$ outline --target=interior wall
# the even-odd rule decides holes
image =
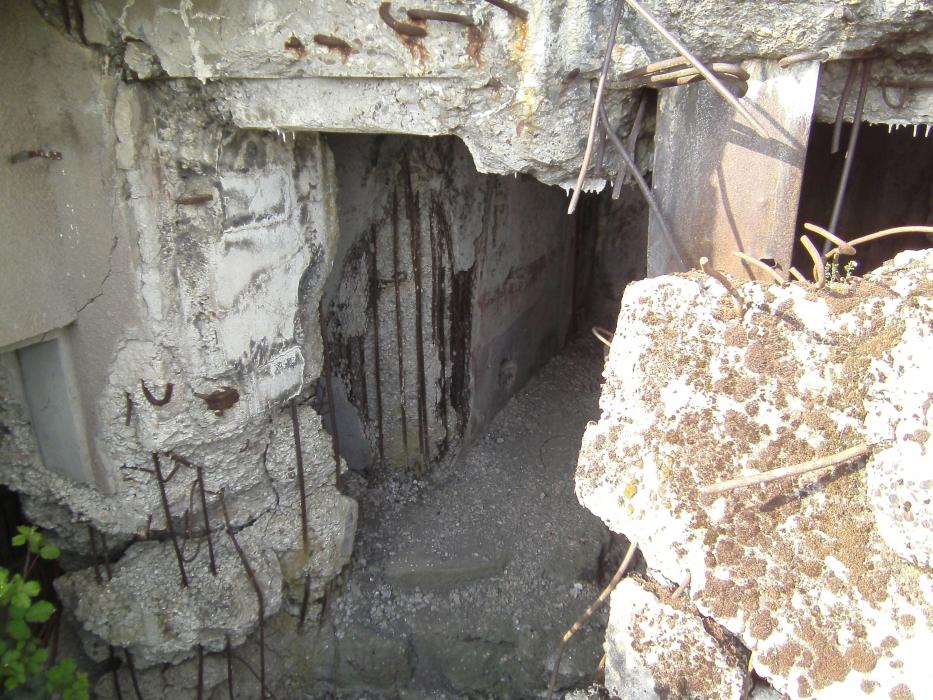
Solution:
[[[891,227],[910,225],[933,225],[933,138],[927,137],[925,126],[890,129],[886,126],[862,123],[855,155],[836,233],[849,239]],[[806,221],[827,227],[831,217],[851,124],[844,124],[840,153],[830,154],[833,128],[831,124],[815,123],[812,128],[805,168],[797,225],[798,233]],[[931,243],[922,235],[912,234],[884,239],[858,247],[859,274],[875,268],[901,250],[927,247]],[[795,251],[795,263],[801,271],[811,264],[804,250]]]
[[[422,470],[476,433],[546,360],[563,346],[570,322],[573,244],[562,190],[547,187],[527,176],[511,177],[480,175],[460,139],[331,134],[327,141],[334,154],[338,181],[337,212],[340,233],[337,257],[324,297],[323,323],[332,373],[331,389],[342,454],[356,470],[377,462]]]

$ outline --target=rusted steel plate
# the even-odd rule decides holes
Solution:
[[[748,93],[743,101],[768,131],[768,139],[761,139],[706,82],[661,91],[659,98],[653,180],[653,191],[686,261],[696,267],[699,257],[707,256],[715,267],[744,279],[766,277],[732,255],[737,250],[758,258],[773,259],[785,272],[789,267],[803,170],[819,75],[819,64],[813,61],[780,68],[776,61],[755,61],[741,64],[750,74]],[[649,225],[648,276],[680,271],[652,214]]]

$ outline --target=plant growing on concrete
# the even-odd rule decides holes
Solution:
[[[39,559],[54,560],[60,555],[59,549],[46,541],[43,535],[33,526],[21,525],[12,540],[13,546],[26,546],[26,555],[22,573],[13,574],[6,568],[0,566],[0,621],[2,628],[0,635],[0,680],[5,698],[28,699],[59,698],[63,700],[87,700],[89,696],[87,674],[78,671],[74,659],[66,658],[49,667],[49,653],[33,626],[47,623],[55,612],[54,604],[40,598],[41,589],[40,582],[28,579]]]

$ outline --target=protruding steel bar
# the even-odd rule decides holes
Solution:
[[[510,14],[524,20],[528,20],[528,12],[517,5],[506,0],[486,0],[488,3],[498,7],[506,11]]]
[[[407,14],[408,18],[413,21],[441,21],[461,24],[467,26],[474,26],[475,22],[471,17],[467,15],[437,11],[425,9],[408,9]]]
[[[379,9],[379,15],[388,26],[398,33],[408,37],[419,38],[427,36],[427,31],[422,27],[417,26],[398,21],[391,14],[391,2],[381,2]]]
[[[637,138],[639,137],[647,102],[646,93],[642,91],[633,124],[627,139],[627,148],[634,161],[636,155]],[[613,185],[612,195],[612,199],[616,200],[620,198],[622,188],[628,177],[628,169],[627,165],[623,163],[620,167]]]
[[[828,228],[829,232],[835,232],[837,228],[852,166],[855,156],[863,109],[867,92],[871,64],[870,60],[861,61],[862,69],[860,87],[853,118],[853,123],[845,156],[845,160],[837,191],[830,222]],[[829,248],[828,241],[825,248]]]
[[[814,61],[823,62],[828,60],[829,56],[828,52],[820,50],[818,51],[806,51],[800,52],[783,57],[778,61],[778,65],[782,68],[786,68],[797,63],[809,61]]]
[[[203,468],[199,465],[195,466],[196,471],[198,488],[200,496],[205,533],[207,540],[211,575],[217,576],[217,571],[215,557],[212,541],[208,510],[207,507],[206,492],[203,475]]]
[[[602,104],[602,98],[611,62],[612,52],[616,39],[618,26],[623,9],[622,0],[616,0],[610,22],[610,30],[602,68],[597,86],[590,123],[587,141],[581,166],[568,209],[568,214],[572,214],[576,208],[582,188],[588,172],[595,134],[600,117],[600,112]]]
[[[841,132],[844,119],[845,111],[858,69],[860,65],[858,61],[853,61],[849,63],[847,77],[840,98],[835,119],[830,151],[832,155],[839,151],[841,140]]]
[[[300,515],[302,527],[302,540],[305,553],[309,552],[309,536],[304,467],[296,399],[293,396],[290,400],[290,411],[293,430],[293,437],[296,460],[296,468],[300,507]],[[330,420],[335,421],[333,414]]]
[[[189,583],[185,569],[184,564],[183,556],[174,527],[163,476],[160,463],[159,457],[157,452],[153,452],[152,455],[156,476],[159,488],[161,501],[166,522],[166,527],[173,545],[178,563],[181,580],[183,587],[188,587]]]
[[[761,125],[754,117],[704,64],[698,59],[675,37],[654,18],[638,0],[624,0],[637,12],[676,50],[695,67],[727,102],[734,107],[762,138],[767,138],[767,133]]]
[[[612,129],[604,109],[600,104],[600,116],[610,140],[631,171],[640,189],[657,221],[658,225],[661,229],[666,243],[684,271],[689,269],[682,255],[659,207],[649,187],[637,167],[632,156]]]

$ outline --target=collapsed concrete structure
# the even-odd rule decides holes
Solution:
[[[437,465],[455,464],[513,394],[562,347],[573,329],[614,320],[626,281],[671,270],[668,246],[633,188],[625,187],[619,207],[604,198],[566,219],[563,193],[579,166],[612,9],[608,2],[528,2],[524,13],[478,2],[447,3],[459,22],[407,20],[407,7],[348,1],[215,7],[158,0],[129,3],[90,1],[7,6],[2,10],[3,192],[3,315],[0,336],[0,479],[20,494],[27,516],[63,544],[71,571],[57,586],[92,659],[127,649],[141,674],[170,663],[171,673],[149,673],[149,692],[218,689],[225,681],[223,654],[232,648],[259,659],[267,635],[284,634],[285,618],[304,621],[308,639],[352,552],[358,512],[340,474],[397,469],[425,476]],[[861,117],[872,122],[909,127],[933,122],[929,59],[933,19],[929,2],[760,4],[701,2],[689,7],[664,0],[651,10],[702,58],[747,62],[749,102],[799,119],[787,130],[779,118],[763,152],[780,166],[782,205],[761,215],[778,224],[763,233],[723,216],[752,253],[789,265],[798,195],[804,211],[827,201],[801,183],[812,121],[833,122],[853,59],[875,58]],[[653,183],[662,209],[673,217],[684,188],[674,155],[708,130],[703,111],[717,96],[696,84],[661,93],[656,124],[649,108],[637,161],[666,175]],[[606,108],[623,135],[635,121],[640,98],[625,81],[630,70],[672,55],[647,25],[630,12],[621,23],[608,74]],[[490,692],[432,672],[386,674],[337,689],[391,695],[426,677],[453,693]],[[888,195],[890,211],[912,212],[909,192],[929,193],[929,167],[917,158],[901,166],[902,191]],[[702,197],[677,211],[673,236],[694,257],[723,235],[689,230]],[[536,642],[533,669],[494,692],[523,697],[549,668]],[[619,177],[621,162],[608,148],[586,185],[594,190]],[[707,155],[723,147],[716,137],[750,151],[761,146],[739,127],[705,140]],[[715,209],[731,214],[736,179],[720,171]],[[853,196],[841,223],[852,230],[867,208],[864,198]],[[809,49],[823,53],[784,71],[777,58]],[[603,544],[573,571],[590,571]],[[392,646],[373,636],[364,653]],[[255,683],[241,668],[237,683]]]

